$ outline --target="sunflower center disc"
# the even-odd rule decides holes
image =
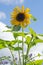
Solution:
[[[16,18],[19,22],[24,21],[25,17],[26,16],[22,13],[19,13]]]

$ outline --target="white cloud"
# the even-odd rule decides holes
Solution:
[[[12,0],[0,0],[0,3],[9,4],[10,4],[14,1]]]
[[[9,5],[20,4],[21,3],[22,4],[24,0],[0,0],[0,3],[8,4]]]
[[[9,30],[6,26],[5,24],[0,21],[0,32],[4,31]]]
[[[8,30],[9,30],[4,23],[0,22],[0,39],[12,41],[10,40],[14,40],[13,34],[10,32],[2,32]]]
[[[0,20],[5,19],[6,19],[6,14],[4,12],[0,12]]]
[[[20,0],[20,3],[23,3],[24,1],[25,0]]]
[[[0,39],[11,41],[14,40],[13,34],[10,32],[0,32]]]

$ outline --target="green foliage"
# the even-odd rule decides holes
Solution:
[[[43,37],[43,34],[38,34],[38,35]]]
[[[43,43],[43,40],[40,39],[38,36],[42,36],[43,37],[43,35],[39,35],[39,34],[37,34],[32,28],[29,28],[30,34],[31,36],[28,36],[29,35],[29,33],[24,33],[24,32],[15,32],[21,28],[16,29],[16,27],[15,27],[15,30],[10,31],[11,32],[13,33],[13,36],[14,36],[14,40],[11,41],[2,40],[0,39],[0,49],[3,49],[3,48],[9,48],[10,51],[18,51],[20,56],[20,52],[19,51],[23,51],[23,47],[21,46],[20,48],[19,45],[20,43],[24,43],[21,45],[26,44],[27,45],[27,51],[26,51],[26,54],[21,56],[24,57],[25,63],[26,65],[41,65],[43,61],[43,60],[37,60],[37,61],[30,61],[30,58],[28,56],[29,51],[31,48],[32,47],[38,43],[40,43],[40,42]],[[17,39],[19,38],[19,36],[22,37],[22,40]],[[17,43],[18,45],[16,48],[15,45]],[[36,55],[40,57],[41,55],[40,54]],[[28,58],[30,62],[28,62],[28,63],[26,61],[28,61]],[[6,32],[9,32],[9,31],[6,31]],[[25,38],[25,41],[23,40]],[[12,54],[12,52],[11,53]],[[16,30],[16,31],[15,31]],[[12,32],[13,31],[13,32]],[[24,53],[24,52],[23,52]],[[39,62],[39,63],[38,63]],[[27,64],[26,63],[27,63]]]
[[[36,33],[32,28],[29,28],[30,32],[30,34],[34,37],[36,37],[37,34]]]
[[[11,30],[6,30],[8,31],[2,31],[5,32],[11,32]]]
[[[32,61],[26,64],[27,65],[43,65],[43,60],[35,60],[37,61]]]
[[[17,43],[17,40],[11,41],[1,40],[0,38],[0,49],[6,48],[12,46]]]
[[[18,31],[20,30],[21,26],[19,26],[13,25],[15,26],[10,27],[12,26],[5,26],[9,28],[9,30],[5,31],[2,32],[7,32]]]
[[[35,39],[34,41],[36,44],[39,43],[43,43],[43,40],[39,39]]]
[[[17,38],[19,36],[26,37],[24,36],[28,34],[21,32],[13,32],[14,39],[15,38]]]
[[[0,44],[0,49],[2,49],[6,47],[4,44]]]
[[[28,36],[27,35],[25,43],[28,44],[30,43],[31,39],[31,38],[32,37]]]
[[[10,41],[0,40],[0,49],[7,48],[7,47],[10,48],[10,49],[15,51],[22,50],[22,48],[20,47],[13,47],[13,45],[14,45],[18,42],[19,43],[23,42],[19,40]]]
[[[22,28],[21,27],[19,24],[18,26],[14,25],[13,27],[12,25],[12,31],[18,31]]]
[[[22,41],[22,40],[18,40],[18,44],[23,42]]]
[[[6,47],[3,40],[0,39],[0,49],[6,48]]]
[[[31,17],[33,21],[37,21],[37,19],[32,15]]]
[[[5,60],[5,59],[10,60],[9,58],[12,58],[9,56],[2,56],[1,58],[0,56],[0,61]]]
[[[7,28],[11,28],[11,26],[6,26]]]
[[[41,54],[39,52],[37,56],[39,56],[40,58]]]
[[[20,35],[16,32],[13,32],[14,39],[15,38],[16,38]]]
[[[10,46],[10,49],[14,51],[22,50],[22,48],[20,47],[16,47]]]
[[[39,39],[41,38],[35,38],[37,37],[33,38],[33,41],[31,42],[31,46],[33,46],[39,43],[43,43],[43,40]]]
[[[19,33],[19,36],[25,37],[25,33],[24,32],[20,32],[22,33]]]
[[[16,44],[18,41],[19,40],[15,40],[11,41],[6,41],[6,42],[8,46],[12,46]]]

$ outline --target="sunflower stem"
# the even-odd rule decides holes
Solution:
[[[20,53],[19,49],[18,51],[19,61],[19,65],[21,65]],[[18,42],[18,46],[19,48],[19,44]]]
[[[14,56],[11,49],[10,49],[8,45],[8,48],[11,54],[13,62],[13,65],[17,65],[16,64],[14,60]],[[12,65],[12,64],[11,63],[11,65]]]
[[[25,65],[26,65],[26,61],[28,57],[28,55],[30,48],[30,44],[33,38],[33,37],[32,35],[30,42],[27,47],[26,57],[24,58],[26,58],[25,61]]]
[[[10,52],[12,56],[13,61],[13,65],[16,65],[14,59],[14,54],[13,56],[12,49],[11,51],[9,47]]]
[[[22,57],[23,55],[22,62],[23,64],[21,65],[24,65],[24,48],[23,37],[22,38]],[[22,27],[22,32],[24,32],[24,29]]]

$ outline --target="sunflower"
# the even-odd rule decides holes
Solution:
[[[25,11],[24,7],[23,5],[21,10],[19,7],[14,8],[13,12],[11,14],[11,24],[13,25],[17,25],[18,26],[19,25],[23,27],[25,27],[29,24],[30,24],[31,15],[33,14],[29,14],[30,10],[31,9],[27,8],[26,9]]]

